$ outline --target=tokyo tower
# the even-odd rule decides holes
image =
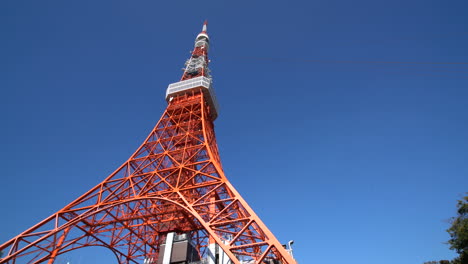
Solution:
[[[112,251],[118,263],[167,264],[181,263],[204,264],[296,264],[290,249],[280,243],[225,177],[218,152],[213,123],[218,115],[218,105],[212,85],[212,78],[208,69],[210,40],[205,21],[202,31],[197,35],[192,53],[186,64],[181,80],[168,86],[166,93],[167,108],[147,138],[129,159],[103,181],[57,212],[0,246],[0,263],[53,263],[59,255],[84,247],[101,246]]]

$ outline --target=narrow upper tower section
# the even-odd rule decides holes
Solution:
[[[212,86],[212,80],[208,64],[209,63],[208,56],[210,41],[207,31],[207,22],[205,21],[203,25],[202,30],[196,37],[193,51],[190,58],[186,61],[184,71],[180,81],[169,85],[166,92],[166,99],[169,103],[174,97],[186,94],[190,91],[197,89],[202,91],[211,111],[211,116],[212,120],[216,120],[218,113],[218,109],[219,107]]]
[[[209,41],[209,37],[207,33],[207,22],[205,21],[203,25],[202,30],[197,36],[195,40],[194,50],[192,51],[192,55],[190,59],[185,63],[186,67],[182,76],[181,81],[194,78],[196,77],[203,76],[210,78],[210,73],[208,67],[209,60],[208,59]]]

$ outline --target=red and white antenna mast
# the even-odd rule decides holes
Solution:
[[[181,80],[185,80],[200,76],[204,76],[210,78],[208,66],[209,60],[208,61],[209,41],[209,37],[207,33],[207,21],[205,21],[203,25],[202,30],[197,36],[195,42],[194,49],[190,58],[186,63],[186,67],[183,74]]]

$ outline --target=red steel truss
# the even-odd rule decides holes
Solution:
[[[157,124],[144,142],[128,160],[102,182],[59,211],[0,246],[0,250],[4,253],[0,263],[53,263],[57,256],[76,249],[92,246],[101,246],[109,249],[114,253],[119,263],[143,263],[145,259],[157,259],[160,247],[168,232],[188,233],[195,243],[201,258],[207,254],[208,244],[216,242],[230,258],[233,263],[275,263],[292,264],[296,263],[226,178],[223,172],[216,142],[213,121],[213,109],[206,101],[206,96],[200,87],[176,95],[170,98],[167,108]],[[190,74],[186,68],[181,80],[204,76],[209,77],[207,69],[207,43],[200,43],[205,45],[195,47],[192,56],[201,57],[206,60],[206,65],[194,74]],[[206,34],[206,22],[202,33]],[[208,38],[200,38],[208,43]]]

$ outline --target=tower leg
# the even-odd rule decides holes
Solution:
[[[48,262],[48,264],[53,264],[57,255],[57,254],[62,246],[69,231],[70,231],[70,227],[69,227],[67,228],[66,228],[60,237],[59,240],[56,245],[54,250],[52,252],[50,258]]]

